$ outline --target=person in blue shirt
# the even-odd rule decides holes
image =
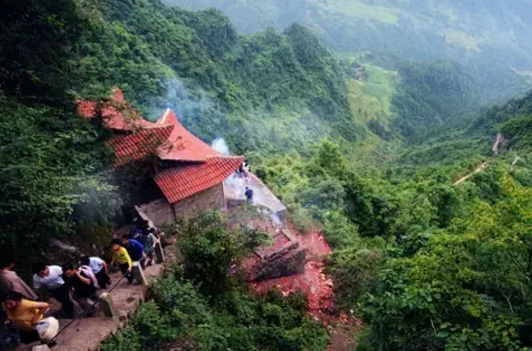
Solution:
[[[253,197],[254,193],[253,190],[248,187],[246,187],[245,195],[246,197],[246,201],[247,205],[251,206],[253,203]]]
[[[137,261],[140,262],[142,268],[144,268],[146,260],[145,248],[140,242],[134,239],[130,239],[128,234],[123,234],[121,242],[122,246],[126,248],[130,257],[133,262]]]

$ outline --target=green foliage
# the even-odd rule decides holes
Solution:
[[[87,21],[74,1],[25,1],[3,4],[0,24],[4,29],[0,35],[0,67],[0,157],[2,165],[0,199],[0,218],[4,224],[0,232],[0,244],[3,250],[25,253],[20,258],[20,268],[25,269],[47,249],[49,239],[69,237],[78,225],[92,220],[105,224],[112,217],[120,203],[116,198],[114,187],[109,184],[111,176],[107,168],[107,153],[100,130],[90,125],[76,114],[74,97],[67,90],[81,78],[72,73],[71,64],[76,58],[75,46],[79,44]]]
[[[116,333],[113,337],[109,339],[104,341],[100,346],[102,351],[138,351],[142,350],[140,340],[140,334],[131,326],[129,326]]]
[[[312,217],[309,211],[305,208],[304,208],[299,204],[293,204],[290,208],[290,212],[289,216],[290,222],[294,224],[294,225],[300,232],[304,233],[308,233],[311,231],[313,223],[312,222]]]
[[[219,311],[215,316],[215,321],[220,331],[227,331],[225,335],[219,332],[217,338],[213,338],[209,350],[225,350],[229,348],[237,350],[316,350],[321,350],[327,345],[328,339],[323,327],[310,321],[306,315],[306,300],[304,296],[299,294],[294,294],[284,298],[280,293],[273,292],[261,298],[246,298],[235,293],[225,297],[224,311],[232,311],[233,315]],[[242,325],[248,325],[247,329],[242,329]]]
[[[327,211],[322,215],[324,227],[322,231],[328,242],[333,248],[344,248],[352,246],[358,246],[360,242],[358,227],[338,210],[333,211]]]
[[[252,297],[237,290],[225,291],[217,296],[212,305],[189,283],[171,276],[154,281],[151,286],[154,301],[142,305],[128,327],[102,344],[102,351],[137,350],[156,350],[178,344],[182,348],[204,351],[241,350],[315,351],[323,350],[328,343],[327,333],[322,326],[309,320],[306,314],[307,301],[303,295],[294,294],[284,298],[280,293],[272,292],[263,297]]]
[[[494,106],[485,112],[478,118],[474,120],[467,132],[473,134],[493,134],[499,131],[501,125],[508,123],[507,130],[511,134],[516,133],[517,129],[512,126],[511,120],[514,118],[517,124],[523,123],[527,116],[532,113],[532,94],[528,93],[527,95],[521,98],[511,100],[499,106]],[[526,131],[520,131],[526,133]]]
[[[376,249],[358,249],[356,246],[351,248],[335,251],[331,259],[328,270],[335,281],[335,295],[339,302],[341,307],[355,309],[354,303],[358,302],[365,293],[372,291],[376,284],[376,279],[382,260],[382,254]]]
[[[524,116],[519,116],[512,118],[506,122],[501,126],[501,132],[504,136],[510,140],[510,147],[518,149],[530,150],[532,146],[531,138],[532,136],[532,118],[529,114]]]
[[[245,227],[238,230],[228,230],[226,220],[220,212],[210,211],[201,214],[197,217],[187,221],[181,226],[181,234],[178,246],[184,260],[184,277],[193,281],[198,285],[200,291],[206,296],[213,297],[231,288],[234,283],[234,278],[230,271],[233,266],[238,267],[241,260],[266,239],[267,235],[254,229]]]
[[[346,192],[346,200],[347,206],[346,210],[349,217],[358,227],[361,234],[365,236],[369,236],[376,235],[382,232],[381,229],[384,230],[385,224],[383,221],[384,218],[375,213],[375,211],[384,211],[384,207],[386,203],[375,198],[373,200],[369,187],[369,183],[353,174],[348,179],[345,186]]]
[[[364,306],[367,320],[371,322],[371,327],[367,336],[378,349],[414,350],[419,349],[439,350],[443,345],[450,350],[474,349],[479,350],[524,350],[531,346],[526,326],[529,322],[529,305],[526,301],[530,285],[527,277],[530,272],[527,263],[530,258],[528,231],[525,216],[530,210],[530,189],[521,186],[506,176],[498,179],[503,187],[501,197],[492,204],[479,200],[470,205],[470,215],[461,219],[445,234],[433,236],[422,244],[423,250],[410,250],[414,255],[408,258],[390,259],[379,277],[379,285],[368,298]]]
[[[319,176],[328,175],[339,178],[343,177],[347,170],[347,162],[338,145],[326,139],[319,144],[308,166],[310,174]]]
[[[447,62],[440,62],[430,65],[424,65],[417,63],[400,63],[397,68],[401,78],[401,87],[393,98],[392,107],[397,119],[395,123],[401,134],[408,141],[418,141],[431,130],[448,122],[451,118],[456,118],[469,109],[473,108],[477,101],[475,90],[474,79],[467,74],[460,66]]]
[[[2,54],[0,58],[0,89],[4,94],[33,103],[60,105],[68,104],[71,100],[67,98],[66,91],[71,85],[71,81],[80,77],[72,76],[68,60],[72,58],[72,46],[76,45],[82,34],[86,20],[80,13],[77,4],[71,0],[61,0],[57,1],[49,0],[24,0],[19,2],[2,1],[2,13],[0,17],[0,25],[3,29],[0,35],[0,50]]]
[[[125,95],[153,118],[166,107],[174,107],[187,126],[204,139],[210,140],[220,136],[220,130],[232,147],[242,152],[250,150],[262,149],[266,152],[308,147],[306,140],[331,135],[353,141],[357,136],[347,98],[347,89],[336,60],[306,28],[295,25],[280,33],[270,30],[251,36],[239,36],[226,16],[219,11],[211,10],[193,12],[167,7],[155,0],[101,1],[83,0],[83,10],[91,20],[89,30],[83,33],[84,44],[79,47],[79,58],[74,65],[76,76],[84,78],[83,83],[74,87],[85,95],[116,84],[125,91]]]
[[[177,336],[177,330],[166,326],[170,325],[174,321],[170,318],[174,315],[169,316],[161,313],[159,308],[155,303],[150,301],[143,305],[141,309],[138,310],[131,324],[133,328],[139,331],[139,341],[141,345],[141,349],[158,349],[163,344],[174,340]]]
[[[530,69],[532,65],[532,47],[527,39],[532,26],[526,21],[532,15],[528,0],[517,0],[509,4],[491,1],[473,1],[465,3],[447,0],[436,3],[418,0],[399,1],[387,0],[372,1],[366,0],[335,1],[293,0],[288,3],[275,0],[249,0],[236,3],[232,0],[165,0],[165,3],[195,10],[215,7],[227,13],[240,31],[253,33],[270,28],[282,29],[298,22],[312,29],[321,41],[337,51],[347,53],[364,52],[372,61],[388,67],[401,61],[432,62],[443,59],[457,62],[464,66],[470,74],[478,77],[482,101],[492,103],[521,93],[530,87]]]
[[[46,239],[64,237],[72,234],[74,223],[86,220],[105,220],[112,216],[116,202],[106,202],[104,199],[113,197],[114,188],[109,185],[109,176],[104,173],[105,166],[103,162],[104,149],[96,132],[70,109],[38,105],[30,107],[5,99],[0,99],[2,110],[0,118],[0,137],[2,146],[0,150],[3,171],[0,177],[3,185],[0,191],[2,201],[0,205],[0,216],[5,224],[0,231],[0,243],[6,249],[17,250],[35,254],[39,246],[46,246]],[[104,206],[90,207],[97,205],[99,201],[105,202]]]
[[[191,283],[179,281],[181,280],[166,278],[168,279],[159,279],[154,281],[151,286],[153,290],[153,298],[159,308],[171,317],[171,322],[172,326],[181,330],[187,330],[196,326],[207,322],[209,318],[209,313],[208,308],[205,302],[198,294]]]

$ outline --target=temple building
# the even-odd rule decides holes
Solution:
[[[230,156],[221,154],[188,131],[179,121],[175,113],[168,108],[156,122],[150,122],[140,117],[126,102],[121,90],[115,88],[110,102],[103,105],[88,101],[79,101],[77,110],[84,118],[92,118],[101,114],[104,125],[114,133],[107,143],[115,155],[113,166],[118,168],[152,155],[156,157],[152,173],[154,189],[147,187],[147,195],[136,208],[150,218],[155,225],[160,225],[178,218],[190,218],[207,209],[224,209],[244,202],[243,190],[245,185],[237,179],[232,179],[244,160],[242,156]],[[254,190],[257,205],[282,218],[287,210],[284,206],[255,175],[251,175],[246,184]]]

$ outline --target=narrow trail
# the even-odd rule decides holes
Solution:
[[[475,174],[482,172],[490,166],[490,163],[488,162],[484,162],[477,168],[472,172],[453,183],[454,186],[458,186],[459,185],[467,180]]]

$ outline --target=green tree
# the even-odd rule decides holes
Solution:
[[[67,98],[66,92],[71,86],[71,81],[79,78],[71,74],[69,64],[74,55],[72,49],[78,43],[87,20],[80,14],[76,2],[69,0],[54,1],[50,0],[24,0],[15,2],[7,0],[3,0],[0,4],[2,11],[0,15],[0,25],[3,29],[0,34],[0,50],[2,54],[0,58],[0,91],[9,96],[14,96],[19,99],[34,103],[39,102],[45,104],[62,105],[67,104],[72,100]]]
[[[342,308],[353,309],[357,309],[357,302],[368,292],[373,290],[376,284],[378,272],[383,259],[381,252],[376,249],[360,249],[352,246],[351,248],[340,250],[334,252],[327,270],[333,276],[335,283],[335,296]]]
[[[440,350],[444,347],[449,350],[527,350],[532,344],[529,334],[530,305],[527,300],[530,292],[530,236],[527,219],[531,210],[530,189],[522,187],[509,177],[500,178],[503,194],[502,199],[493,204],[476,200],[469,209],[470,215],[458,221],[449,233],[432,237],[424,249],[409,258],[399,258],[388,261],[380,276],[377,288],[368,296],[364,307],[367,319],[371,325],[368,337],[377,349],[413,350],[418,349]]]
[[[257,246],[266,239],[266,235],[251,228],[244,227],[239,230],[228,230],[225,218],[220,212],[212,211],[207,211],[192,219],[186,221],[182,227],[182,234],[180,238],[178,247],[184,259],[184,277],[196,283],[203,294],[212,298],[222,292],[230,289],[235,283],[235,274],[230,272],[232,267],[239,267],[240,260],[248,254]]]

